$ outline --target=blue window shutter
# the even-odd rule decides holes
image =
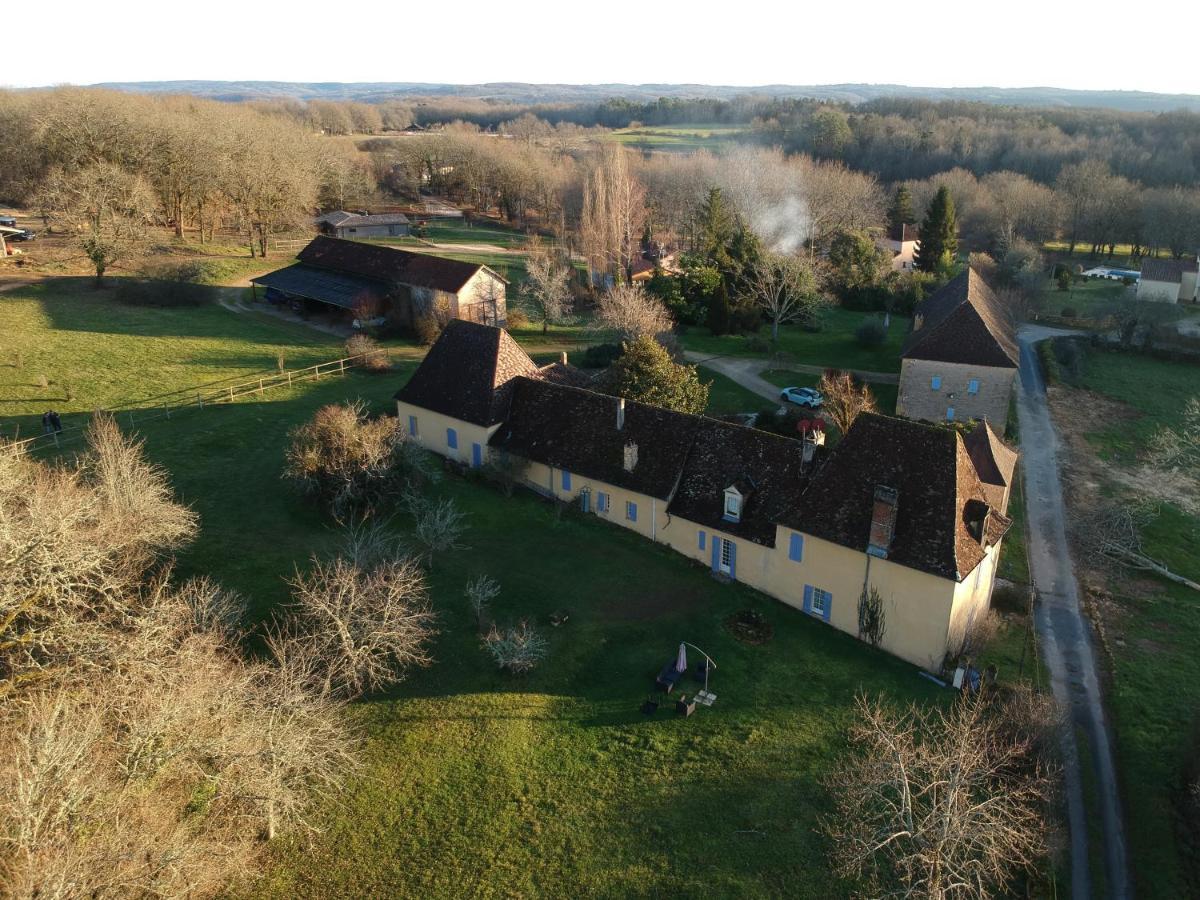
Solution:
[[[955,417],[955,409],[952,407],[948,407],[946,417],[948,421],[953,421]]]
[[[730,577],[736,581],[736,544],[729,542],[730,550]]]
[[[478,468],[482,466],[482,449],[481,445],[477,443],[473,443],[472,450],[472,463],[475,468]]]
[[[451,428],[447,428],[447,444],[449,449],[457,449],[457,435],[455,429]]]
[[[939,390],[941,386],[941,376],[933,376],[931,380],[931,389],[935,390]]]
[[[562,490],[567,491],[571,491],[571,473],[566,470],[562,470],[561,475],[561,482]]]
[[[408,428],[409,436],[413,438],[417,437],[417,420],[416,416],[410,415],[408,418]]]
[[[706,534],[704,530],[699,530],[698,535],[698,547],[701,551],[705,550],[706,542]]]
[[[637,522],[637,504],[631,501],[627,501],[627,517],[630,521]]]
[[[979,381],[976,379],[971,379],[969,383],[968,390],[968,394],[978,394],[979,390]]]
[[[719,572],[720,558],[720,548],[721,540],[715,536],[711,542],[711,568],[714,573]]]
[[[597,502],[597,512],[607,512],[607,495],[603,492],[599,492]]]
[[[812,613],[812,599],[813,589],[811,585],[805,585],[803,593],[803,611],[806,613]]]
[[[827,592],[823,617],[824,621],[829,622],[832,608],[832,595]]]
[[[803,536],[798,534],[792,534],[790,538],[789,557],[792,561],[798,562],[802,562],[803,554]]]

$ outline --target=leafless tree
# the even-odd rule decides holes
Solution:
[[[1002,893],[1016,874],[1033,871],[1045,857],[1048,847],[1047,811],[1052,790],[1053,765],[1043,755],[1047,745],[1042,732],[1053,728],[1054,715],[1041,705],[1037,724],[1021,720],[1028,703],[1009,709],[1003,699],[961,698],[948,710],[938,706],[896,712],[883,701],[860,697],[849,735],[852,753],[827,783],[837,809],[822,826],[834,843],[834,861],[841,874],[864,881],[870,895],[920,898],[987,897]]]
[[[490,617],[490,605],[500,593],[500,584],[488,575],[478,575],[467,582],[465,593],[470,607],[476,618],[478,627],[482,630],[485,622]]]
[[[642,336],[654,337],[674,329],[674,319],[661,301],[645,292],[639,283],[618,283],[605,292],[598,301],[594,323],[594,327],[614,335],[618,340],[631,341]]]
[[[817,280],[810,263],[800,257],[788,255],[772,255],[764,258],[755,268],[749,280],[748,291],[751,299],[771,319],[772,341],[777,342],[780,325],[811,320],[827,301],[818,291]]]
[[[1163,563],[1150,556],[1145,550],[1142,537],[1142,529],[1157,517],[1157,509],[1152,503],[1133,501],[1108,501],[1097,499],[1086,509],[1076,512],[1074,530],[1079,546],[1099,559],[1105,559],[1120,566],[1137,570],[1151,572],[1200,592],[1200,584],[1172,571]]]
[[[624,279],[630,278],[633,262],[640,256],[639,243],[645,218],[645,189],[630,170],[626,151],[618,144],[610,144],[603,149],[601,158],[584,184],[580,238],[593,273],[614,274],[621,273]]]
[[[411,558],[390,558],[366,566],[340,556],[328,561],[314,559],[308,571],[298,572],[291,581],[293,603],[288,616],[269,639],[282,668],[312,679],[311,689],[320,695],[349,700],[387,687],[401,680],[411,667],[431,664],[428,645],[433,636],[436,617],[430,608],[425,575],[419,564]]]
[[[284,477],[294,482],[302,492],[323,502],[338,519],[368,514],[380,504],[396,497],[410,474],[402,464],[404,437],[398,420],[391,417],[369,418],[362,402],[352,404],[328,405],[319,409],[311,421],[294,429],[288,450]]]
[[[843,435],[847,434],[857,417],[863,413],[878,411],[874,396],[867,385],[858,383],[852,374],[843,371],[827,370],[822,376],[818,388],[824,399],[823,410]]]
[[[445,552],[462,548],[461,539],[466,530],[466,515],[459,510],[452,498],[444,498],[435,502],[410,489],[405,496],[405,504],[415,521],[414,534],[420,555],[432,565],[435,557]]]
[[[1164,426],[1155,433],[1151,441],[1150,461],[1154,465],[1178,471],[1194,472],[1200,464],[1200,398],[1192,397],[1185,404],[1181,424],[1177,427]]]
[[[542,324],[543,334],[547,333],[549,325],[563,320],[571,297],[569,287],[572,269],[554,257],[552,253],[543,251],[531,254],[526,264],[527,276],[523,293],[527,305],[535,314],[534,318]]]

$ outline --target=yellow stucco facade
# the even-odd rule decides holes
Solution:
[[[536,462],[528,462],[521,475],[528,488],[565,502],[580,502],[580,495],[587,495],[586,512],[636,532],[706,566],[716,565],[721,572],[851,635],[858,635],[858,605],[864,589],[876,588],[884,602],[886,629],[880,648],[931,672],[939,670],[948,648],[956,647],[973,619],[988,608],[1000,546],[989,547],[982,563],[959,583],[778,525],[773,548],[667,513],[667,501]],[[467,465],[486,463],[488,440],[499,426],[483,427],[399,402],[396,409],[403,427],[422,447]],[[450,431],[457,446],[450,446]],[[724,554],[724,541],[732,545]]]

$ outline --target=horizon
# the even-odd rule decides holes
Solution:
[[[1112,28],[1098,16],[1082,22],[1072,9],[1025,0],[1014,0],[1000,21],[947,0],[934,0],[920,10],[919,21],[897,26],[893,7],[874,0],[848,20],[841,10],[814,9],[782,14],[762,0],[739,4],[735,16],[713,3],[661,7],[651,16],[639,2],[614,0],[601,18],[582,8],[549,8],[533,0],[500,8],[474,1],[457,11],[449,28],[443,10],[419,6],[399,12],[381,0],[363,0],[346,15],[315,22],[308,18],[280,19],[275,10],[213,0],[201,18],[174,14],[147,0],[118,0],[108,6],[68,3],[72,23],[51,55],[37,42],[12,42],[6,49],[5,84],[14,87],[174,81],[446,84],[436,76],[453,71],[457,84],[606,85],[691,85],[738,88],[855,84],[918,86],[942,89],[986,88],[1115,91],[1200,95],[1200,75],[1186,54],[1155,55],[1152,66],[1133,52],[1098,53],[1096,49],[1113,47]]]

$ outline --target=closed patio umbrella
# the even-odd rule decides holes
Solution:
[[[686,648],[684,643],[680,643],[679,649],[675,667],[676,671],[682,673],[687,671],[687,663]]]

